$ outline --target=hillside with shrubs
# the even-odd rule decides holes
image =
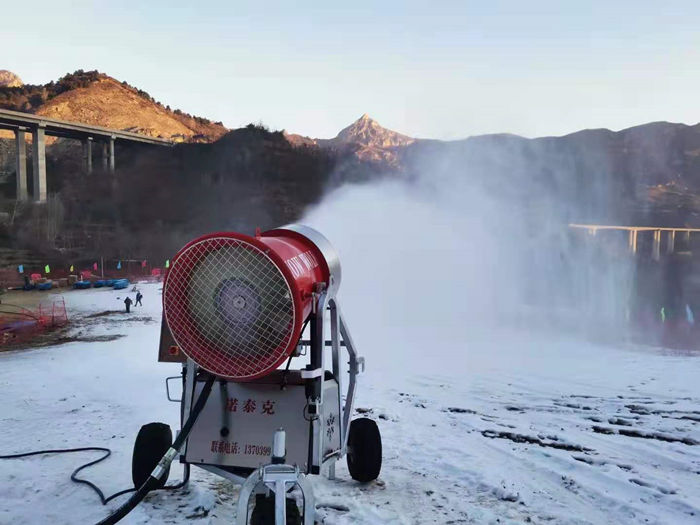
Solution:
[[[161,103],[144,91],[99,72],[79,70],[43,85],[0,86],[0,108],[33,113],[52,118],[136,132],[151,136],[165,138],[178,142],[212,142],[228,131],[221,122],[213,122],[205,118],[194,116]]]

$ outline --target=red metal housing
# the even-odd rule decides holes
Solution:
[[[182,352],[204,369],[218,376],[238,381],[254,380],[278,368],[293,351],[301,334],[302,325],[311,311],[314,284],[332,282],[329,265],[320,249],[308,238],[295,230],[277,229],[253,237],[235,232],[212,233],[198,238],[185,245],[173,259],[164,281],[163,298],[164,315],[173,337]]]

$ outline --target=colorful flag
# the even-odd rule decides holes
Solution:
[[[166,259],[165,266],[166,269],[169,268],[170,264],[169,258],[167,261]]]
[[[18,272],[20,273],[24,273],[24,268],[22,264],[21,263],[18,267]]]
[[[147,265],[147,261],[145,260],[143,260],[141,264],[142,268],[146,268]]]
[[[121,261],[118,261],[117,268],[119,270],[121,270],[122,266]]]
[[[50,273],[50,266],[47,264],[46,263],[44,270],[46,274]]]
[[[98,265],[96,261],[93,265],[93,270],[96,271],[98,270]]]

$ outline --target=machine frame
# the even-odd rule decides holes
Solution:
[[[333,297],[329,298],[325,285],[321,283],[314,292],[312,313],[308,317],[308,339],[303,339],[305,329],[287,366],[289,371],[299,373],[304,385],[307,407],[303,416],[310,426],[306,472],[302,472],[299,465],[275,464],[261,465],[258,469],[230,467],[226,465],[195,463],[187,460],[187,448],[192,435],[188,439],[179,455],[181,463],[198,467],[244,486],[238,505],[238,524],[245,524],[247,519],[248,499],[251,493],[271,491],[275,494],[277,524],[280,518],[286,520],[286,493],[289,486],[296,485],[301,489],[304,501],[304,525],[313,525],[316,512],[309,513],[309,509],[315,509],[313,493],[306,476],[310,474],[320,474],[323,465],[328,464],[327,473],[329,479],[335,479],[335,463],[347,454],[348,433],[352,417],[357,386],[357,376],[364,371],[364,358],[359,356],[337,299]],[[166,378],[166,389],[169,401],[180,402],[181,424],[189,417],[196,391],[197,379],[200,369],[195,362],[187,358],[180,352],[163,320],[159,353],[159,360],[169,362],[177,361],[182,362],[182,375]],[[324,454],[325,427],[320,415],[324,413],[324,403],[334,403],[341,408],[337,428],[340,436],[339,447]],[[304,349],[308,349],[309,363],[304,369],[289,370],[292,357],[304,356]],[[337,398],[324,400],[329,371],[337,385]],[[171,396],[169,381],[180,378],[182,382],[182,397],[178,400]],[[341,352],[343,348],[348,352],[347,388],[344,392],[344,375],[341,365]],[[327,359],[327,347],[330,347],[330,364]],[[273,435],[268,438],[272,444]]]

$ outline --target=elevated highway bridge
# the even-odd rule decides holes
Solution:
[[[670,227],[630,226],[605,225],[595,224],[577,224],[573,223],[568,226],[573,229],[587,232],[590,235],[595,236],[602,232],[616,231],[627,232],[628,240],[628,249],[631,254],[636,254],[638,250],[638,243],[640,235],[652,235],[651,251],[651,255],[654,260],[659,260],[661,256],[662,236],[665,234],[666,239],[665,244],[665,249],[667,253],[674,253],[676,249],[676,241],[679,237],[684,241],[687,247],[689,243],[691,234],[700,232],[700,228]]]
[[[93,144],[98,144],[101,149],[101,156],[104,170],[114,173],[115,167],[115,141],[142,143],[160,146],[172,146],[172,142],[166,139],[151,137],[132,132],[49,118],[33,114],[0,109],[0,129],[12,130],[15,136],[16,154],[17,200],[28,200],[26,157],[26,133],[32,133],[32,163],[33,201],[45,203],[47,194],[46,174],[45,137],[50,136],[80,140],[83,145],[83,160],[85,173],[92,173]]]

